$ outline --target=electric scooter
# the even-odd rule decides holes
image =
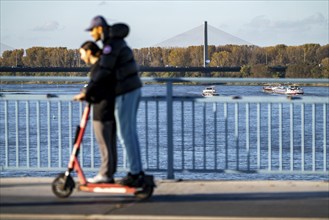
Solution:
[[[76,186],[75,182],[71,175],[70,176],[71,172],[76,171],[78,179],[77,189],[81,191],[88,192],[102,193],[121,194],[133,194],[137,199],[142,200],[146,200],[152,196],[155,185],[152,175],[144,175],[144,183],[141,187],[135,188],[112,183],[88,183],[81,167],[78,160],[78,156],[80,148],[90,113],[91,106],[88,102],[84,109],[80,124],[77,128],[76,133],[73,149],[70,158],[67,171],[58,175],[54,180],[52,184],[52,190],[55,195],[60,198],[66,198],[70,196]]]

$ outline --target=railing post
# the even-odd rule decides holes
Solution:
[[[167,139],[168,149],[167,156],[168,160],[167,173],[167,179],[174,179],[173,160],[173,152],[174,154],[173,147],[173,100],[172,93],[173,95],[172,86],[172,82],[168,81],[166,85],[167,85],[167,94],[166,98],[167,104]]]

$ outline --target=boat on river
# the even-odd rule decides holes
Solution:
[[[265,85],[267,86],[263,86],[262,91],[263,89],[263,92],[271,93],[275,92],[273,91],[279,86],[269,85]]]
[[[277,94],[292,95],[303,95],[304,93],[303,87],[302,89],[301,87],[294,85],[285,86],[283,85],[266,85],[268,86],[263,86],[263,92],[273,93]]]
[[[210,86],[205,88],[204,88],[202,92],[202,96],[207,97],[219,96],[219,93],[217,93],[215,86]]]

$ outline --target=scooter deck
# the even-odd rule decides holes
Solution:
[[[98,183],[96,184],[92,183],[88,183],[84,185],[81,185],[77,188],[81,191],[87,192],[104,193],[123,194],[134,194],[138,189],[139,188],[134,188],[118,184],[104,183]]]

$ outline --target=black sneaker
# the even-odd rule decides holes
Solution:
[[[120,182],[121,185],[132,187],[142,187],[144,184],[144,172],[142,171],[138,174],[136,174],[134,175],[129,172],[126,177],[123,178]]]

